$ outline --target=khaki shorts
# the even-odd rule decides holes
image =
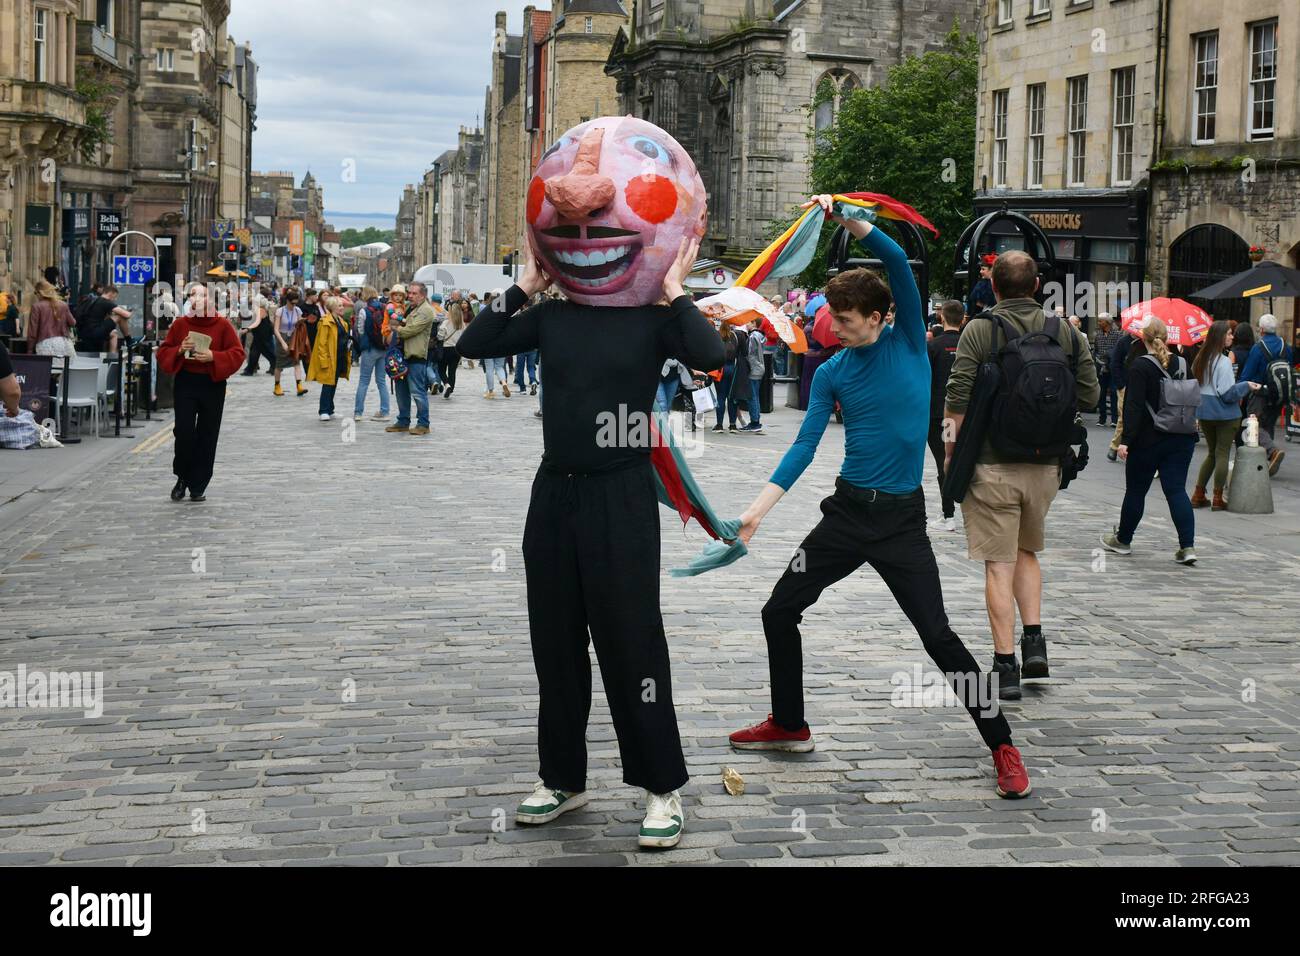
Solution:
[[[1014,563],[1020,550],[1037,553],[1044,549],[1045,518],[1059,489],[1060,466],[1055,464],[1011,463],[1007,464],[977,464],[966,497],[961,506],[968,543],[968,555],[973,560]]]

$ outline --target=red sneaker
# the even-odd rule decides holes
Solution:
[[[1025,797],[1032,791],[1027,771],[1017,748],[1009,744],[1003,744],[993,751],[993,758],[997,772],[997,792],[1000,797],[1013,799]]]
[[[801,753],[813,751],[815,746],[810,729],[806,726],[799,731],[792,732],[785,729],[773,721],[771,713],[765,721],[730,735],[730,744],[738,750],[756,750],[779,751]]]

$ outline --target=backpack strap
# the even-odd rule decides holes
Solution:
[[[1149,353],[1145,353],[1141,358],[1149,359],[1157,368],[1163,377],[1172,379],[1173,378],[1161,364],[1157,358]]]

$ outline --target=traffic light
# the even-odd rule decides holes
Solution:
[[[224,256],[229,257],[238,258],[239,252],[239,242],[236,240],[228,240],[223,241]]]

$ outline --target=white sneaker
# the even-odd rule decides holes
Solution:
[[[375,415],[371,416],[370,420],[377,422],[386,422],[390,420],[390,416],[380,413],[376,413]]]
[[[516,824],[537,825],[547,823],[564,813],[585,805],[588,799],[586,792],[570,793],[549,788],[539,780],[535,786],[533,795],[521,802],[517,809]]]
[[[322,422],[326,422],[330,421],[332,416],[328,414],[321,413],[319,417]]]
[[[928,528],[933,531],[944,531],[951,532],[956,530],[955,518],[936,517],[931,519],[928,523]]]
[[[945,530],[952,532],[956,532],[956,527],[955,516],[951,517],[946,517],[943,519]]]
[[[639,832],[638,843],[641,848],[673,848],[679,843],[683,829],[683,814],[680,794],[677,790],[667,794],[653,794],[646,790],[647,811]]]

